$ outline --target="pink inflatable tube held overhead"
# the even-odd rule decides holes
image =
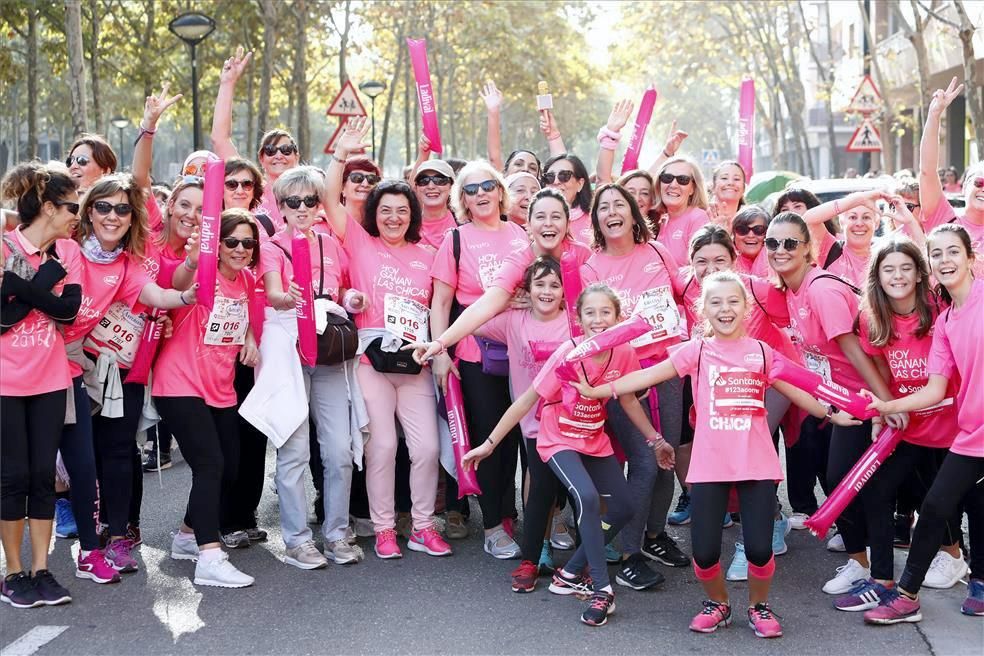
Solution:
[[[431,152],[442,154],[442,145],[439,128],[435,99],[432,86],[427,57],[427,44],[425,39],[414,39],[406,38],[416,83],[417,93],[424,133],[430,141]]]
[[[470,449],[470,441],[464,413],[464,403],[459,379],[453,374],[448,376],[446,403],[448,422],[454,456],[459,500],[467,495],[476,495],[481,493],[475,470],[463,470],[462,465],[462,458]]]
[[[794,363],[782,355],[774,352],[776,378],[792,385],[840,409],[861,420],[866,420],[878,415],[876,411],[867,408],[868,401],[859,395],[835,383],[827,383],[822,376]]]
[[[196,280],[199,286],[197,292],[197,303],[211,312],[213,310],[218,260],[218,245],[221,222],[225,168],[225,161],[211,156],[205,163],[202,215],[200,231],[200,252]]]
[[[291,258],[294,274],[294,280],[301,290],[301,298],[296,307],[296,316],[298,328],[299,350],[303,362],[309,366],[314,366],[317,362],[317,336],[313,308],[311,255],[309,242],[303,234],[298,233],[293,236],[291,244]]]
[[[576,337],[583,335],[583,331],[577,319],[576,312],[576,303],[583,289],[583,283],[580,275],[578,262],[573,252],[567,251],[562,254],[560,262],[561,273],[566,310],[571,336]]]
[[[657,96],[657,90],[651,86],[644,93],[639,108],[630,141],[622,162],[622,174],[638,168],[638,162],[645,135],[646,130],[651,119]]]
[[[746,79],[741,82],[740,92],[738,146],[738,161],[745,174],[746,182],[750,180],[753,173],[754,127],[755,95],[754,79]]]

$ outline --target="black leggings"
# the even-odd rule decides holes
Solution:
[[[564,570],[577,575],[588,564],[595,592],[607,587],[610,583],[605,555],[605,544],[613,538],[631,518],[635,509],[621,466],[614,455],[603,457],[592,457],[568,450],[555,453],[547,463],[560,481],[565,485],[575,505],[575,514],[581,543],[565,566]],[[600,504],[601,497],[605,497],[606,509],[604,520],[608,528],[603,531]]]
[[[11,396],[0,396],[0,490],[0,521],[18,521],[26,518],[48,520],[54,518],[55,498],[55,461],[65,416],[66,389],[36,395],[19,397]]]
[[[740,505],[745,553],[749,563],[758,567],[766,566],[772,557],[772,541],[775,506],[775,486],[772,480],[752,480],[754,481],[693,483],[691,487],[691,539],[694,562],[700,569],[709,569],[719,562],[721,553],[722,518],[726,514],[731,487],[736,486]]]
[[[477,477],[482,493],[478,498],[482,511],[484,529],[490,529],[502,524],[502,518],[515,515],[515,480],[521,432],[516,426],[507,435],[477,471]],[[483,374],[480,363],[460,362],[461,384],[471,447],[478,447],[486,440],[502,416],[511,404],[507,378]]]
[[[820,428],[821,419],[810,416],[802,422],[798,441],[791,446],[787,446],[786,454],[787,477],[786,482],[789,501],[793,512],[811,515],[817,511],[818,507],[815,491],[815,487],[818,480],[825,494],[829,494],[830,489],[827,483],[827,469],[832,429],[830,425]]]
[[[257,528],[256,512],[262,495],[265,477],[267,438],[251,424],[236,413],[239,437],[239,451],[238,470],[227,501],[226,507],[222,509],[223,524],[220,528],[224,534],[240,530]],[[254,387],[254,369],[236,362],[235,386],[237,397],[237,407]],[[320,458],[312,458],[312,462],[317,461],[320,465]],[[320,481],[317,475],[313,480]]]
[[[859,425],[846,427],[835,425],[832,431],[827,466],[827,484],[829,490],[833,490],[859,459],[871,444],[871,421],[866,421]],[[868,541],[867,523],[865,519],[864,496],[860,494],[854,498],[837,519],[837,527],[843,538],[847,554],[864,552]]]
[[[933,483],[940,465],[949,450],[932,448],[901,442],[892,454],[865,485],[860,492],[863,498],[870,544],[871,577],[880,580],[894,580],[894,550],[893,546],[894,530],[893,512],[896,499],[903,491],[917,498],[924,498]],[[959,516],[955,512],[943,522],[942,544],[955,545],[960,539]]]
[[[98,413],[91,418],[100,496],[100,506],[111,536],[124,536],[131,514],[132,495],[134,491],[133,471],[136,448],[136,435],[142,411],[146,386],[132,383],[123,383],[123,416],[115,418],[105,417]],[[125,380],[127,370],[120,369],[120,377]]]
[[[971,546],[970,578],[984,579],[984,458],[960,455],[950,452],[945,458],[921,507],[905,567],[899,582],[900,587],[913,594],[918,593],[930,564],[944,540],[946,521],[955,515],[962,500],[968,517],[970,542]]]
[[[85,551],[91,551],[99,548],[97,525],[100,513],[97,474],[90,403],[88,392],[80,375],[73,380],[73,388],[76,424],[64,424],[59,445],[63,461],[70,478],[71,491],[70,500],[79,535],[80,548]]]
[[[229,507],[222,502],[223,496],[232,493],[239,459],[238,413],[235,407],[215,408],[207,405],[203,399],[196,397],[153,397],[162,416],[166,418],[181,449],[183,457],[192,470],[192,483],[184,523],[194,529],[197,545],[219,542],[221,520],[229,520],[220,516],[220,509]]]
[[[526,504],[524,508],[524,524],[520,544],[522,551],[522,559],[536,563],[539,559],[551,509],[566,496],[565,488],[549,466],[543,462],[536,450],[536,439],[524,438],[523,442],[529,475],[529,487]]]

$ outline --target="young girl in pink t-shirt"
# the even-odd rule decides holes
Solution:
[[[725,512],[731,487],[736,485],[741,503],[746,556],[749,562],[749,594],[748,623],[759,637],[781,637],[781,628],[767,601],[775,566],[772,545],[775,484],[783,475],[766,421],[765,389],[770,385],[815,416],[829,418],[841,426],[860,423],[773,377],[773,348],[746,335],[744,325],[748,301],[744,283],[734,273],[718,272],[704,279],[700,302],[701,314],[708,324],[703,337],[670,348],[669,360],[603,385],[576,383],[579,393],[590,398],[623,397],[675,376],[693,375],[697,413],[694,453],[687,481],[692,486],[691,531],[695,572],[707,596],[703,611],[689,624],[692,631],[708,633],[731,622],[731,609],[719,560],[722,528],[721,517]]]
[[[614,595],[609,581],[604,546],[608,539],[617,534],[632,515],[634,502],[605,430],[606,409],[601,401],[576,394],[558,376],[558,367],[565,363],[565,357],[581,340],[572,340],[559,346],[529,387],[510,407],[486,441],[463,458],[463,467],[476,465],[489,456],[509,431],[542,399],[540,429],[537,438],[537,454],[564,484],[575,502],[578,527],[582,542],[566,565],[555,573],[549,591],[563,595],[592,593],[589,607],[581,615],[582,622],[594,626],[603,626],[614,609]],[[602,284],[592,284],[582,292],[577,302],[577,315],[587,337],[598,335],[614,325],[621,315],[620,301],[614,291]],[[623,344],[575,364],[579,374],[591,384],[602,385],[640,368],[632,346]],[[669,468],[672,464],[672,447],[661,438],[647,418],[637,398],[631,393],[618,399],[632,422],[645,436],[651,448],[657,449],[660,465]],[[599,506],[601,496],[605,496],[607,512],[604,517],[604,531]],[[591,585],[582,571],[586,565],[590,570]]]
[[[898,412],[914,412],[931,408],[946,400],[950,391],[950,381],[958,375],[961,383],[956,395],[957,433],[922,504],[903,574],[895,587],[882,596],[879,606],[865,613],[865,621],[874,625],[921,621],[918,593],[945,534],[945,524],[962,506],[968,514],[971,535],[979,534],[984,526],[984,487],[979,483],[984,474],[984,406],[980,401],[980,391],[984,386],[984,344],[980,337],[980,324],[984,311],[984,281],[975,279],[972,272],[976,257],[969,234],[959,225],[947,224],[935,228],[926,238],[932,274],[939,281],[941,297],[952,304],[936,318],[926,369],[929,381],[917,392],[889,401],[879,393],[862,392],[873,400],[870,406],[885,415]],[[968,615],[984,615],[984,551],[979,543],[971,542],[971,566],[968,596],[960,611]]]

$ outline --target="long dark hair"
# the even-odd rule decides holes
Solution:
[[[917,269],[918,277],[915,290],[915,310],[919,318],[919,324],[914,334],[918,339],[926,336],[933,326],[934,316],[933,309],[930,304],[932,293],[929,282],[930,276],[928,265],[919,248],[910,240],[903,236],[894,236],[884,242],[871,259],[868,266],[865,286],[861,304],[862,311],[867,317],[867,326],[868,338],[872,345],[882,348],[900,337],[893,331],[894,312],[889,298],[881,286],[879,270],[884,259],[891,253],[900,253],[909,258]]]
[[[708,245],[717,244],[723,246],[729,253],[733,261],[737,258],[737,252],[732,239],[728,232],[723,228],[714,224],[707,224],[696,232],[692,237],[689,247],[689,255],[691,262],[696,252]]]
[[[807,248],[806,258],[808,263],[813,263],[812,247],[809,228],[806,223],[800,215],[793,212],[788,211],[786,212],[781,212],[775,215],[769,225],[771,226],[785,224],[791,224],[796,226],[802,237],[804,244]],[[786,286],[785,280],[779,274],[779,288],[785,290]]]
[[[571,164],[575,179],[583,180],[583,185],[571,205],[579,208],[586,213],[590,212],[592,197],[592,193],[589,175],[585,166],[579,157],[570,153],[563,153],[551,157],[543,166],[540,173],[541,179],[541,185],[546,186],[542,179],[554,163],[561,160],[566,160]]]
[[[521,153],[526,153],[531,155],[534,159],[537,165],[537,176],[541,176],[543,171],[540,159],[538,157],[533,151],[524,149],[518,149],[512,151],[506,158],[503,168],[503,175],[506,175],[510,164],[515,157]]]
[[[410,222],[404,238],[408,243],[416,243],[420,241],[420,232],[422,221],[422,211],[419,203],[409,184],[401,180],[386,180],[381,182],[373,188],[367,197],[362,224],[366,231],[373,237],[379,237],[380,235],[376,216],[382,197],[386,195],[399,195],[407,198],[410,209]]]
[[[610,190],[617,191],[629,205],[633,223],[632,230],[634,244],[644,244],[650,240],[652,236],[646,221],[642,215],[635,200],[624,187],[616,183],[607,183],[598,187],[594,195],[590,213],[593,232],[594,245],[601,249],[606,249],[606,241],[601,229],[598,214],[598,208],[602,194]]]
[[[31,161],[17,166],[7,173],[0,184],[0,199],[15,202],[20,222],[25,225],[29,225],[40,215],[44,202],[58,203],[77,189],[77,184],[64,168],[47,166],[38,161]]]
[[[220,219],[220,240],[225,238],[231,235],[239,225],[245,225],[249,226],[253,238],[256,242],[256,246],[252,249],[252,253],[249,266],[254,267],[258,264],[260,255],[259,236],[259,230],[257,224],[252,215],[249,211],[239,208],[231,208],[222,212]]]
[[[967,230],[958,224],[954,223],[945,223],[934,228],[929,234],[926,239],[927,245],[927,257],[929,257],[930,249],[930,242],[936,237],[945,233],[952,233],[956,235],[964,247],[968,257],[973,259],[975,256],[972,241]],[[946,287],[939,283],[936,287],[936,291],[940,297],[947,305],[951,305],[953,301],[952,297]]]

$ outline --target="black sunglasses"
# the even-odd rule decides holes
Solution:
[[[272,157],[279,151],[282,155],[287,156],[297,153],[299,148],[294,144],[285,144],[280,146],[270,145],[263,146],[262,151],[265,156]]]
[[[451,178],[441,175],[422,175],[416,178],[415,183],[417,186],[424,187],[433,184],[440,187],[449,186],[452,182]]]
[[[57,201],[53,203],[60,207],[65,207],[70,214],[77,215],[80,209],[80,204],[76,202],[66,201]]]
[[[292,196],[285,198],[282,202],[288,207],[293,210],[299,209],[302,203],[308,208],[314,208],[319,202],[319,198],[315,194],[303,197],[297,196]]]
[[[752,233],[756,236],[764,236],[767,231],[767,227],[762,225],[749,226],[747,225],[739,225],[734,228],[734,232],[739,236],[746,236],[750,233]]]
[[[498,183],[493,179],[489,179],[478,183],[474,183],[463,185],[462,188],[465,193],[470,196],[476,195],[480,190],[490,193],[498,187]]]
[[[241,186],[244,190],[248,191],[252,190],[254,186],[254,182],[252,179],[246,180],[239,180],[231,179],[224,182],[225,188],[230,191],[234,191]]]
[[[801,244],[808,243],[804,240],[792,238],[786,238],[781,240],[774,238],[766,238],[764,242],[765,247],[770,251],[777,251],[781,245],[785,251],[790,252],[796,249]]]
[[[67,167],[71,168],[73,161],[81,167],[85,166],[91,161],[92,161],[90,157],[83,155],[73,156],[69,155],[66,159],[65,163]]]
[[[121,217],[130,215],[133,209],[129,203],[125,203],[113,204],[106,201],[94,201],[91,207],[99,214],[104,216],[109,214],[112,210],[117,216]]]
[[[257,240],[253,238],[247,238],[239,239],[231,236],[221,239],[224,245],[231,250],[235,249],[241,244],[245,250],[250,250],[254,249],[257,243]]]
[[[568,183],[574,176],[574,171],[570,170],[564,170],[557,172],[548,172],[543,175],[543,179],[546,184],[554,184],[555,180],[561,183]]]
[[[380,180],[380,176],[374,174],[355,171],[352,172],[350,172],[347,179],[354,184],[361,184],[365,181],[369,186],[375,186]]]
[[[693,181],[693,176],[685,174],[679,175],[675,175],[665,172],[659,175],[658,180],[663,184],[669,184],[675,180],[680,186],[686,186]]]

